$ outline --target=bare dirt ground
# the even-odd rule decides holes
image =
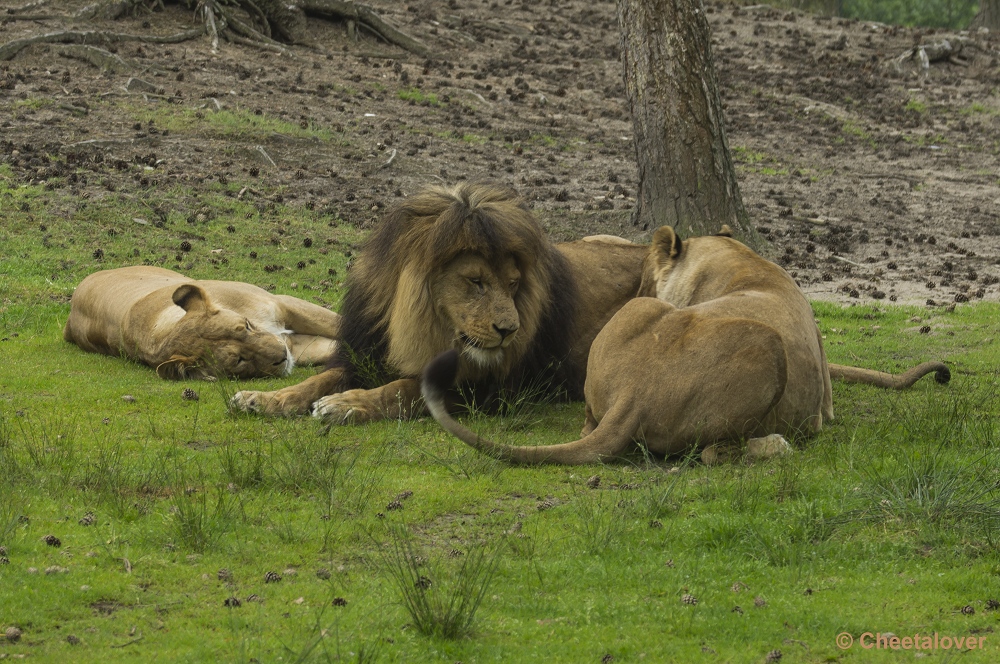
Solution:
[[[512,184],[529,198],[554,238],[563,240],[601,231],[643,241],[649,232],[630,223],[636,188],[635,156],[618,57],[616,11],[613,1],[371,0],[382,16],[432,48],[435,59],[420,58],[363,32],[353,40],[343,24],[310,18],[307,45],[294,45],[283,55],[223,41],[215,52],[208,37],[171,45],[124,43],[112,48],[128,69],[105,72],[57,45],[34,45],[0,65],[0,158],[19,179],[98,201],[114,192],[134,195],[184,185],[177,206],[197,212],[199,189],[221,181],[247,182],[253,196],[306,207],[362,228],[377,224],[383,207],[427,184],[482,178]],[[890,61],[918,43],[932,44],[953,35],[819,17],[769,8],[708,4],[732,150],[739,168],[741,189],[755,226],[774,244],[773,256],[791,272],[811,298],[849,302],[880,300],[935,305],[1000,299],[1000,170],[999,39],[989,34],[966,35],[958,61],[932,62],[925,74],[916,60],[896,69]],[[116,21],[11,20],[16,3],[0,1],[0,42],[69,28],[166,35],[198,25],[192,12],[178,5]],[[285,121],[312,133],[271,130],[266,135],[172,130],[137,120],[144,110],[209,114],[226,111]],[[35,13],[72,13],[86,2],[55,2]]]

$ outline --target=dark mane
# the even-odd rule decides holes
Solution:
[[[509,372],[476,384],[476,392],[495,393],[500,389],[518,391],[529,383],[539,386],[539,380],[556,382],[566,387],[574,398],[582,397],[583,378],[568,368],[569,324],[575,316],[576,288],[566,259],[551,245],[524,201],[510,188],[485,185],[465,184],[452,189],[432,188],[407,199],[390,211],[364,244],[347,280],[347,288],[340,312],[343,318],[338,351],[326,368],[343,371],[342,389],[375,388],[402,376],[389,363],[389,318],[398,290],[405,295],[405,280],[415,278],[406,268],[419,264],[424,279],[462,252],[473,252],[496,264],[508,255],[513,255],[523,273],[535,275],[533,281],[518,297],[531,298],[538,323],[531,343]],[[436,348],[434,354],[447,348]]]

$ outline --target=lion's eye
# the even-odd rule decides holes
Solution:
[[[512,291],[516,291],[519,285],[519,279],[515,279],[510,281],[510,290]]]
[[[468,281],[472,284],[476,286],[479,292],[483,292],[483,282],[481,278],[468,278]]]

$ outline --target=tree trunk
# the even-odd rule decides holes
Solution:
[[[1000,0],[981,0],[979,11],[970,24],[970,29],[977,29],[984,26],[992,31],[1000,30]]]
[[[671,225],[686,235],[702,235],[717,232],[726,223],[745,239],[752,235],[747,214],[742,201],[723,126],[722,108],[711,49],[710,29],[701,0],[617,0],[625,85],[633,122],[639,174],[638,205],[633,222],[646,228]]]

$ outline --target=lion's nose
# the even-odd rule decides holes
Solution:
[[[496,331],[500,336],[502,341],[508,336],[514,333],[518,330],[517,326],[510,327],[506,327],[502,328],[494,324],[493,326]]]

